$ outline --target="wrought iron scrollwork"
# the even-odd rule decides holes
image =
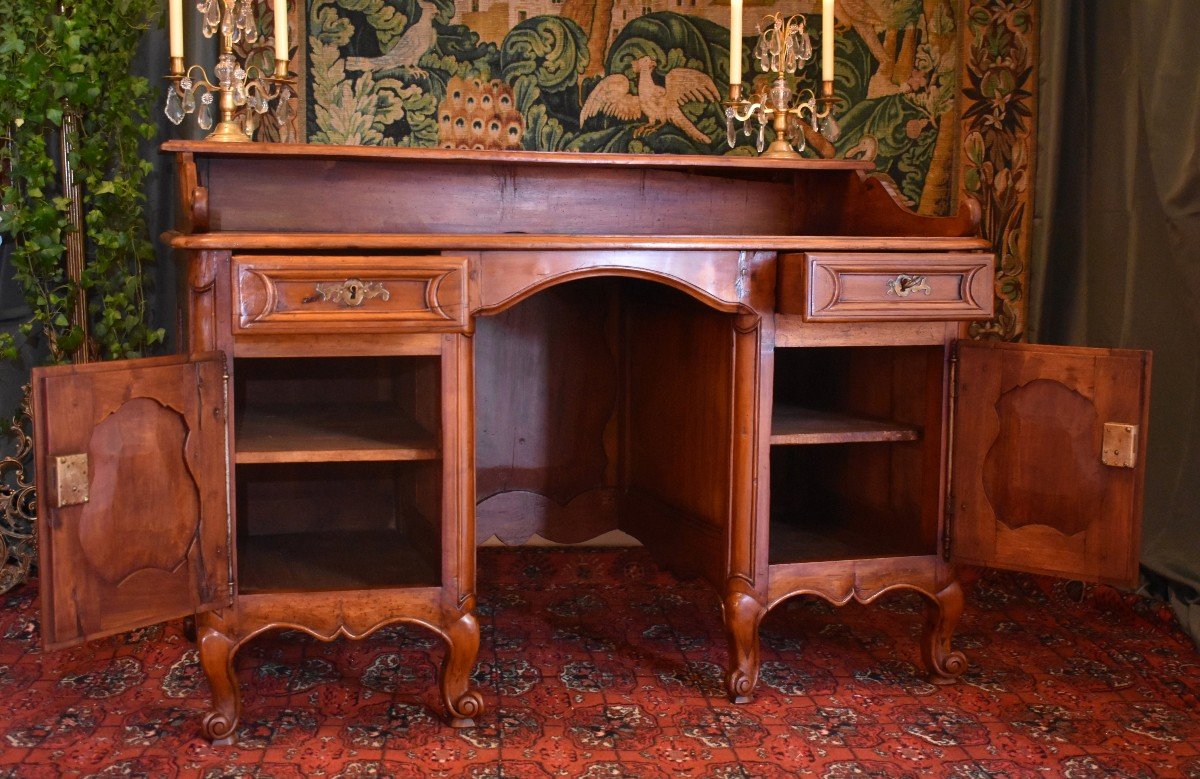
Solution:
[[[32,471],[33,440],[31,435],[32,423],[30,412],[30,386],[26,384],[20,411],[10,422],[0,422],[0,433],[5,433],[15,445],[12,453],[0,459],[0,593],[7,592],[27,580],[37,553],[37,539],[35,530],[36,510],[36,495]]]

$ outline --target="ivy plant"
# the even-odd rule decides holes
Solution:
[[[141,38],[159,11],[159,0],[67,0],[65,10],[52,0],[0,0],[0,143],[0,234],[13,244],[12,263],[33,315],[18,328],[23,338],[45,338],[51,362],[63,362],[82,349],[93,359],[110,359],[142,355],[164,338],[164,330],[151,328],[147,320],[147,265],[154,257],[145,222],[143,185],[151,166],[138,155],[139,140],[153,138],[156,126],[147,120],[154,96],[147,80],[131,74],[131,66]],[[78,136],[69,160],[83,196],[85,263],[80,283],[69,281],[65,268],[66,243],[71,227],[60,181],[60,139],[66,110],[80,115]],[[77,295],[87,296],[87,333],[69,316]],[[0,334],[0,358],[16,359],[21,343],[10,334]]]

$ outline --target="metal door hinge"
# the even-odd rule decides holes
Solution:
[[[1102,445],[1101,460],[1105,465],[1122,468],[1133,468],[1136,464],[1138,425],[1111,422],[1104,424]]]
[[[88,479],[89,462],[87,453],[74,454],[54,457],[54,488],[52,492],[54,500],[54,507],[59,508],[86,503],[89,501]]]
[[[956,411],[958,392],[958,341],[951,343],[948,359],[948,374],[947,381],[949,397],[947,403],[946,419],[947,429],[946,439],[945,488],[946,493],[943,514],[942,533],[942,558],[949,563],[951,556],[953,532],[953,522],[955,513],[954,484],[954,454]]]

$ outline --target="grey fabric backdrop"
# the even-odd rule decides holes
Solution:
[[[1047,0],[1042,3],[1041,96],[1030,319],[1032,341],[1146,348],[1154,350],[1148,460],[1142,555],[1150,586],[1170,598],[1184,626],[1200,644],[1200,383],[1200,72],[1196,31],[1200,26],[1200,3],[1195,0]]]

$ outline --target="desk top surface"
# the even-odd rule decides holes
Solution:
[[[162,151],[170,153],[190,153],[202,156],[233,157],[270,157],[349,160],[360,159],[407,161],[458,162],[469,164],[508,164],[561,165],[638,168],[686,168],[784,170],[874,170],[874,164],[869,161],[853,159],[767,159],[761,157],[718,155],[630,154],[525,151],[453,150],[449,149],[367,146],[345,146],[317,144],[243,143],[171,140],[161,145]]]

